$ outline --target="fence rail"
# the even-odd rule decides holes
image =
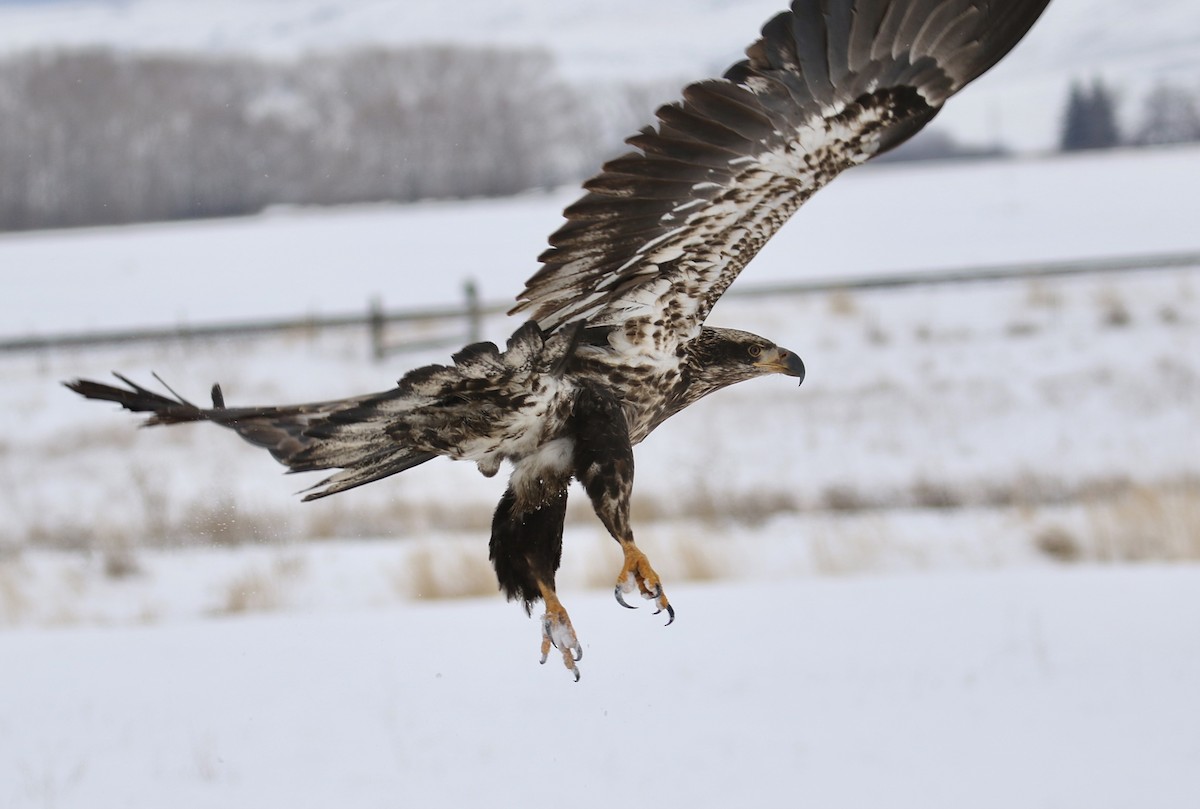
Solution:
[[[203,338],[254,336],[348,328],[367,328],[373,357],[380,358],[392,353],[476,341],[482,332],[482,319],[508,311],[512,301],[481,303],[473,282],[466,283],[463,304],[408,310],[385,310],[377,298],[370,301],[367,312],[154,328],[98,331],[0,339],[0,352],[17,352],[150,342],[181,341]],[[768,284],[741,284],[730,290],[728,296],[746,298],[1013,280],[1200,267],[1200,251],[1133,256],[954,268],[935,271],[908,271]],[[446,323],[452,330],[437,336],[389,344],[385,335],[390,324]]]

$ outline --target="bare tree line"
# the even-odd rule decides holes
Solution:
[[[0,58],[0,231],[247,214],[273,204],[328,204],[505,195],[579,180],[620,149],[620,140],[651,118],[652,103],[675,97],[679,84],[579,87],[558,77],[550,54],[536,51],[446,45],[394,49],[371,48],[276,61],[234,56],[215,58],[88,49],[25,53]],[[1200,97],[1182,88],[1162,84],[1145,98],[1142,119],[1131,136],[1118,132],[1115,95],[1097,79],[1089,91],[1077,83],[1066,106],[1061,147],[1067,149],[1200,140]],[[897,160],[1002,154],[1002,148],[972,149],[932,131],[895,155]]]
[[[615,151],[620,139],[650,117],[642,88],[579,89],[558,78],[549,55],[533,51],[437,46],[400,49],[367,49],[290,61],[119,53],[100,49],[21,54],[0,60],[0,229],[22,229],[245,214],[272,204],[324,204],[508,194],[578,179]]]

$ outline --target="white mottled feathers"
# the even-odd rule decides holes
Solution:
[[[491,342],[471,344],[452,357],[453,365],[429,365],[407,373],[393,390],[364,399],[355,406],[339,410],[305,431],[306,448],[283,460],[293,471],[334,468],[342,469],[316,485],[305,499],[323,497],[397,473],[439,455],[477,463],[483,475],[495,475],[504,460],[520,458],[535,452],[562,425],[570,408],[572,386],[563,373],[578,338],[579,329],[563,329],[546,338],[533,322],[528,322],[511,336],[503,353]]]
[[[530,278],[512,313],[528,313],[548,332],[581,318],[593,326],[616,326],[624,351],[667,356],[696,335],[713,305],[750,259],[804,201],[839,173],[905,141],[929,121],[948,98],[1008,53],[1042,11],[1049,0],[795,0],[790,9],[765,24],[761,37],[722,78],[688,85],[681,101],[658,109],[658,123],[627,140],[636,150],[611,161],[583,187],[588,192],[565,211],[566,222],[552,235],[540,271]]]

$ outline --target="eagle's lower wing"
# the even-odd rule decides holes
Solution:
[[[687,86],[682,101],[658,109],[658,123],[626,141],[638,149],[610,162],[584,186],[588,193],[564,211],[567,221],[550,238],[551,247],[539,257],[544,266],[527,283],[513,312],[527,312],[547,331],[580,319],[597,326],[618,326],[616,339],[655,353],[666,352],[695,335],[716,301],[758,250],[805,200],[839,173],[907,140],[934,116],[948,97],[1003,58],[1036,20],[1049,0],[794,0],[791,9],[767,23],[760,38],[724,77]]]
[[[215,384],[212,389],[212,407],[201,407],[177,395],[169,396],[151,390],[119,374],[114,374],[126,387],[80,379],[65,383],[67,387],[86,398],[116,402],[129,411],[150,414],[145,426],[205,421],[212,422],[233,430],[249,443],[268,450],[274,458],[294,471],[306,471],[328,467],[308,463],[307,455],[317,440],[309,431],[344,414],[360,412],[374,402],[389,396],[391,391],[336,400],[279,406],[253,407],[226,407],[220,387]]]
[[[198,406],[177,395],[165,396],[116,373],[123,387],[80,378],[65,385],[86,398],[115,402],[131,412],[148,413],[147,426],[207,421],[231,429],[253,445],[266,449],[292,472],[341,469],[315,485],[305,499],[323,497],[401,472],[441,455],[477,461],[485,474],[494,474],[507,456],[531,448],[520,444],[530,418],[546,417],[545,404],[565,370],[583,329],[562,329],[547,338],[533,322],[527,322],[510,337],[503,352],[494,343],[473,343],[452,356],[451,365],[429,365],[409,371],[391,390],[350,398],[293,405],[257,407],[226,407],[220,386],[212,386],[212,407]]]

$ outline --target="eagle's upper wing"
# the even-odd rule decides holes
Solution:
[[[587,193],[565,211],[566,222],[550,237],[551,247],[539,257],[544,266],[528,281],[513,312],[527,312],[547,331],[580,319],[597,326],[614,325],[629,343],[653,352],[667,352],[697,332],[713,305],[749,260],[805,200],[839,173],[905,141],[933,118],[947,98],[992,66],[1016,44],[1041,13],[1049,0],[794,0],[791,9],[768,22],[744,59],[720,78],[685,87],[682,101],[658,109],[658,127],[648,127],[626,141],[637,149],[607,163],[584,187]]]

